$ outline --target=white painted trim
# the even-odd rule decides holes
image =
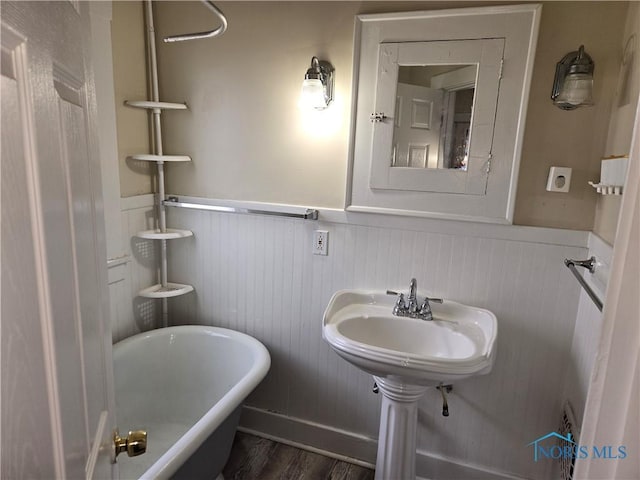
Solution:
[[[453,214],[413,210],[400,209],[392,208],[374,207],[355,205],[351,205],[346,208],[347,211],[366,213],[373,213],[389,215],[407,216],[411,217],[440,219],[449,220],[469,222],[511,225],[510,221],[506,219],[497,219],[493,217],[477,216],[458,214]]]
[[[382,214],[378,212],[358,212],[319,207],[307,207],[317,209],[319,213],[318,223],[308,222],[315,226],[325,223],[343,224],[439,233],[453,235],[555,245],[585,248],[589,246],[589,238],[590,232],[586,231],[527,226],[506,225],[417,217],[408,217]],[[178,195],[181,201],[190,203],[217,204],[229,205],[240,208],[254,208],[272,210],[285,207],[289,208],[301,206],[254,202],[214,199]],[[145,206],[143,196],[122,198],[123,210]],[[175,215],[178,209],[173,209],[169,215]]]
[[[277,441],[284,444],[369,468],[374,468],[377,451],[377,439],[329,426],[245,405],[242,411],[240,431]],[[455,459],[418,450],[416,463],[418,471],[425,472],[432,471],[452,473],[447,478],[464,478],[469,480],[490,478],[498,480],[524,480],[524,478]]]
[[[109,420],[109,410],[105,410],[100,413],[97,427],[95,432],[86,466],[86,479],[93,479],[96,464],[99,458],[101,447],[103,447],[102,440],[105,434],[106,427],[108,429],[107,423]]]
[[[525,131],[526,129],[526,121],[536,53],[542,13],[542,4],[534,5],[534,16],[530,33],[530,42],[531,48],[527,59],[525,63],[524,83],[520,102],[519,114],[517,126],[514,154],[515,160],[512,165],[507,202],[507,217],[511,223],[513,220],[517,198],[517,189]],[[529,11],[531,5],[520,5],[514,6],[513,11]],[[509,8],[510,7],[495,7],[496,9]]]
[[[526,480],[526,478],[505,472],[502,472],[476,464],[467,463],[462,460],[454,459],[439,455],[426,452],[423,450],[417,450],[416,457],[416,470],[424,472],[434,471],[441,475],[446,471],[445,478],[471,480],[485,480],[489,478],[495,480]],[[438,480],[437,476],[430,480]]]
[[[588,257],[595,256],[597,261],[596,270],[592,275],[588,274],[584,275],[587,281],[601,298],[604,299],[606,292],[609,279],[613,251],[613,247],[594,233],[590,233],[588,243]]]
[[[41,185],[38,166],[38,150],[35,137],[35,126],[33,98],[31,83],[25,80],[31,78],[28,73],[28,66],[26,56],[26,40],[15,48],[14,61],[17,78],[22,79],[18,84],[18,88],[22,118],[22,127],[25,134],[25,144],[24,148],[29,206],[31,214],[31,222],[37,286],[35,292],[38,296],[33,300],[38,302],[40,314],[40,325],[43,343],[42,347],[45,360],[44,372],[47,385],[47,397],[49,409],[50,428],[52,435],[52,453],[56,477],[65,478],[65,457],[63,447],[60,395],[56,371],[55,332],[50,290],[48,266],[44,222],[42,209],[41,192],[38,186]],[[16,24],[23,24],[23,19],[17,19]]]
[[[111,2],[90,2],[89,8],[91,27],[91,44],[90,48],[95,82],[95,92],[97,108],[98,138],[103,196],[103,204],[107,253],[108,258],[120,255],[123,250],[122,239],[122,230],[118,205],[118,200],[120,196],[120,182],[117,164],[118,159],[114,84],[111,31],[112,7]]]
[[[475,15],[487,15],[529,12],[532,10],[531,5],[527,4],[509,5],[501,6],[461,8],[435,10],[417,11],[377,14],[364,14],[358,15],[358,19],[363,23],[372,22],[377,22],[381,20],[387,20],[391,21],[407,19],[449,17]]]
[[[307,451],[345,462],[371,469],[375,468],[374,464],[366,461],[362,461],[357,459],[333,452],[311,446],[295,441],[290,440],[285,438],[272,435],[241,426],[237,428],[238,431],[263,438],[287,445]]]
[[[639,428],[638,403],[638,362],[640,358],[640,327],[638,321],[638,286],[640,285],[637,266],[639,261],[638,246],[640,235],[638,227],[640,220],[640,97],[637,104],[629,167],[616,235],[616,241],[611,263],[611,275],[604,306],[602,332],[589,388],[582,428],[581,445],[596,445],[604,442],[608,445],[625,445],[630,455],[637,455],[640,444],[637,433]],[[638,472],[630,472],[637,463],[633,463],[628,467],[621,462],[609,461],[590,457],[576,459],[574,479],[615,478],[633,478]]]
[[[267,436],[278,441],[306,449],[311,448],[325,452],[332,452],[333,457],[372,468],[375,464],[377,445],[377,440],[367,436],[294,417],[289,416],[245,405],[242,411],[240,422],[241,427],[260,436]]]
[[[124,281],[127,275],[128,270],[127,267],[127,263],[131,261],[131,257],[127,256],[122,263],[118,263],[113,265],[108,266],[108,285],[112,285],[121,281]]]
[[[131,261],[131,256],[127,254],[118,257],[112,258],[107,260],[107,268],[109,269],[117,267],[127,263]]]
[[[120,200],[120,205],[121,211],[126,211],[140,208],[153,207],[155,204],[155,194],[142,194],[144,195],[139,195],[127,197],[122,197]]]

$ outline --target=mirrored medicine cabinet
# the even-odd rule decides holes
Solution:
[[[501,223],[512,223],[517,174],[541,5],[523,5],[387,14],[360,15],[356,19],[354,74],[356,87],[350,161],[350,187],[347,210]]]

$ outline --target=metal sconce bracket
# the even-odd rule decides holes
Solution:
[[[581,45],[577,51],[573,51],[565,55],[560,62],[557,63],[552,91],[551,98],[556,106],[564,110],[572,110],[585,104],[574,104],[563,102],[558,102],[557,100],[564,87],[565,81],[568,75],[577,74],[584,74],[593,77],[594,67],[594,63],[592,59],[584,50],[584,45]]]

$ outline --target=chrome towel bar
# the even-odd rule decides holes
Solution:
[[[239,206],[217,205],[205,203],[181,202],[178,197],[170,196],[162,202],[165,207],[172,207],[193,209],[240,214],[252,214],[278,216],[303,219],[308,220],[318,220],[318,209],[301,208],[297,212],[295,207],[287,208],[275,208],[271,210],[245,207]]]
[[[595,272],[596,266],[596,258],[593,256],[586,260],[582,260],[564,259],[565,264],[573,274],[580,284],[599,310],[603,311],[603,303],[592,289],[587,283],[581,274],[577,271],[576,267],[579,266],[585,268],[592,274]]]

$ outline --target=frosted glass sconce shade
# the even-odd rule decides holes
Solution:
[[[303,81],[300,101],[300,105],[305,108],[312,108],[318,110],[326,109],[333,99],[334,79],[334,68],[329,62],[318,60],[316,56],[312,57],[311,66],[307,71]]]
[[[303,82],[300,102],[303,107],[318,109],[324,109],[328,106],[325,97],[325,88],[321,81],[317,79],[305,79]]]
[[[564,85],[556,100],[556,105],[570,105],[574,108],[580,106],[593,105],[592,93],[593,83],[593,78],[586,74],[570,74],[565,78]]]
[[[571,110],[583,106],[588,106],[593,105],[593,96],[592,98],[594,63],[591,58],[584,50],[584,46],[580,46],[578,50],[565,55],[561,61],[557,64],[552,93],[551,97],[555,105],[564,110]]]

